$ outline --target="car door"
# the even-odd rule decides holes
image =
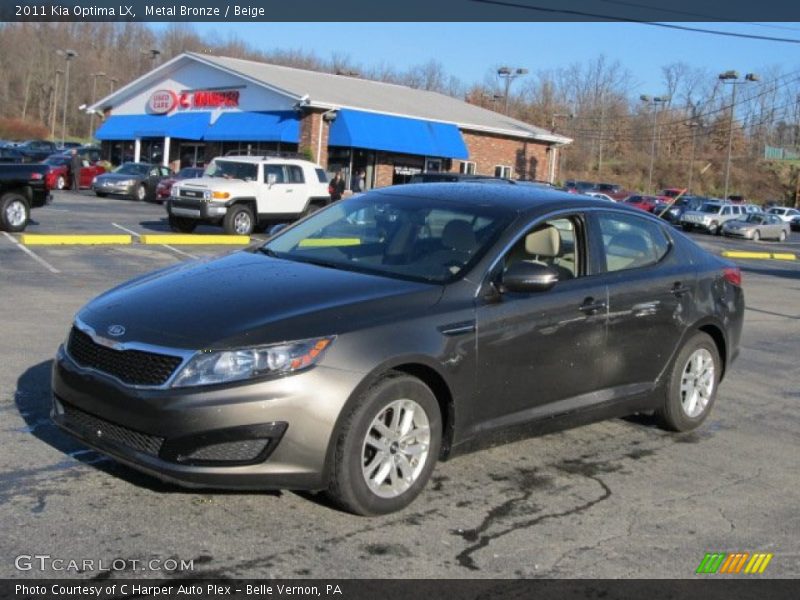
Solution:
[[[281,164],[266,164],[264,168],[264,183],[261,194],[266,196],[265,201],[259,200],[259,213],[298,214],[302,212],[305,207],[307,197],[302,170],[299,166]],[[270,175],[274,175],[274,182],[270,183]]]
[[[651,385],[668,363],[686,326],[682,315],[689,314],[693,295],[696,294],[696,271],[690,260],[673,242],[667,228],[649,219],[621,212],[600,211],[592,215],[591,230],[602,254],[601,269],[605,271],[608,288],[608,327],[605,359],[607,384],[624,395],[643,391]]]
[[[604,283],[589,275],[585,217],[577,213],[535,222],[522,229],[518,238],[500,258],[488,275],[477,300],[476,319],[478,365],[476,383],[479,400],[475,407],[475,433],[574,409],[592,391],[603,386],[602,357],[606,335],[607,291]],[[559,271],[559,282],[549,290],[530,294],[498,293],[496,283],[504,269],[517,260],[544,262]],[[529,240],[547,230],[557,242],[550,250],[532,247]]]

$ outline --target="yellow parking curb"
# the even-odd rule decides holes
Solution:
[[[21,243],[25,245],[108,245],[112,244],[121,245],[128,245],[132,244],[132,236],[125,234],[22,234],[20,237]]]
[[[142,244],[155,245],[159,244],[180,245],[246,245],[250,243],[250,236],[226,235],[182,234],[142,234],[138,237]]]
[[[793,260],[797,260],[796,254],[790,253],[781,253],[759,252],[737,251],[722,251],[722,256],[730,258],[757,259]]]

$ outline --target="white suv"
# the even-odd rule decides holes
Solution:
[[[791,223],[794,218],[800,216],[800,210],[789,207],[775,206],[768,209],[766,213],[778,216],[781,220],[787,223]]]
[[[695,228],[705,229],[712,234],[717,234],[721,233],[721,227],[723,223],[729,220],[737,219],[746,214],[745,206],[740,205],[728,204],[720,202],[706,202],[697,210],[684,212],[681,218],[681,225],[683,229],[687,231]]]
[[[305,160],[274,156],[228,156],[214,158],[201,178],[178,181],[172,188],[166,207],[171,229],[189,234],[200,223],[221,224],[228,234],[249,235],[259,226],[264,226],[274,220],[292,220],[314,211],[330,203],[327,175],[322,167]]]

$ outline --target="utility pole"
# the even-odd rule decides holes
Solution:
[[[652,107],[653,115],[653,127],[650,162],[649,170],[648,189],[652,194],[654,192],[653,185],[652,186],[655,155],[656,151],[657,122],[658,112],[658,105],[667,103],[672,98],[669,96],[660,96],[652,97],[648,95],[641,95],[639,99]]]
[[[94,105],[96,98],[96,91],[97,81],[98,77],[105,77],[107,73],[103,72],[92,73],[93,83],[91,101],[92,105]],[[94,135],[94,130],[95,112],[93,109],[90,115],[90,127],[89,138],[92,139]]]
[[[601,173],[602,168],[603,150],[603,136],[604,124],[605,108],[604,99],[605,95],[604,92],[601,92],[600,97],[601,108],[600,119],[599,135],[598,148],[598,162],[597,171],[598,177]]]
[[[53,92],[52,108],[50,116],[50,136],[51,140],[55,141],[55,135],[56,117],[58,104],[59,88],[59,76],[65,72],[58,68],[55,73],[55,80]]]
[[[69,97],[69,80],[70,64],[73,59],[78,56],[77,52],[67,49],[65,50],[56,50],[57,54],[64,57],[66,62],[65,73],[65,85],[64,100],[62,120],[62,126],[61,145],[63,148],[66,138],[66,126]]]
[[[728,199],[731,161],[732,155],[732,143],[736,92],[737,86],[749,82],[755,82],[760,79],[756,74],[750,73],[746,74],[743,80],[739,80],[739,75],[737,71],[729,70],[719,75],[718,78],[723,84],[728,84],[732,86],[729,126],[729,135],[725,174],[723,199]]]
[[[689,166],[689,171],[687,189],[690,193],[692,189],[693,173],[693,167],[695,159],[696,137],[696,133],[697,129],[701,124],[697,121],[693,120],[687,124],[691,128],[692,136],[691,152]]]

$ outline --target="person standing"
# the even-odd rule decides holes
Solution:
[[[80,190],[80,173],[82,166],[82,161],[76,149],[72,149],[70,160],[70,173],[72,181],[71,189],[78,191]]]
[[[340,171],[337,171],[334,176],[329,185],[329,190],[331,197],[332,203],[341,199],[345,190],[345,183]]]

